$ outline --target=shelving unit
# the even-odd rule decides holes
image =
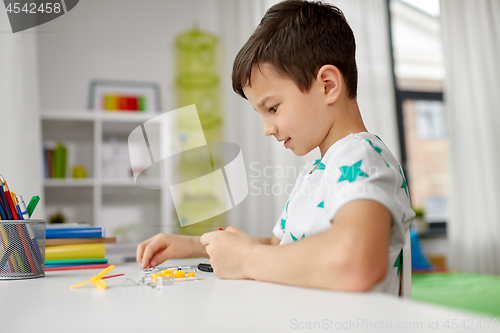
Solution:
[[[134,244],[159,232],[178,232],[178,223],[169,190],[163,186],[156,190],[138,188],[130,171],[130,162],[127,144],[128,136],[133,129],[160,113],[133,114],[125,113],[102,113],[98,111],[80,110],[41,112],[43,141],[62,142],[68,147],[67,179],[44,179],[44,192],[47,218],[59,211],[64,214],[68,222],[85,222],[95,226],[105,226],[107,234],[111,236],[118,230],[122,232],[127,229],[134,230],[133,235],[129,239],[123,238],[125,243]],[[109,155],[105,156],[109,139],[113,140],[115,147],[126,150],[126,157],[118,162],[125,167],[119,172],[105,172],[104,163],[110,162]],[[72,179],[71,168],[75,165],[85,165],[89,177],[85,179]],[[147,180],[151,184],[165,184],[163,176]]]

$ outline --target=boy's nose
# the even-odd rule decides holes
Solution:
[[[277,129],[276,126],[270,123],[266,123],[265,120],[263,124],[263,129],[264,135],[269,136],[274,134],[277,133]]]

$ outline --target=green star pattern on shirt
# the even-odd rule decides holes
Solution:
[[[291,232],[290,234],[294,242],[298,240]],[[301,238],[301,239],[304,238],[305,238],[305,233],[304,233]]]
[[[385,161],[387,167],[391,167],[389,165],[381,153],[382,151],[382,149],[374,145],[373,144],[369,139],[366,139],[367,143],[368,141],[369,143],[372,147],[384,160],[384,163]]]
[[[380,150],[382,149],[378,147],[373,145],[373,143],[368,139],[366,139],[367,143],[368,141],[369,143],[376,152],[380,154],[382,150]]]
[[[315,170],[324,170],[326,166],[321,162],[321,159],[317,159],[312,166],[313,167],[317,165],[319,162],[319,164],[316,168]]]
[[[402,254],[403,250],[401,250],[397,258],[393,267],[397,267],[398,269],[397,275],[399,276],[400,272],[403,262]],[[405,219],[406,213],[404,213],[402,219],[401,223],[404,223]],[[393,231],[391,228],[391,236],[392,238]]]
[[[281,220],[281,229],[283,230],[285,229],[287,214],[287,212],[289,201],[288,199],[286,206],[286,218]]]
[[[375,135],[375,137],[381,141],[382,142],[383,142],[381,138],[379,136]]]
[[[404,188],[407,196],[408,196],[408,192],[407,185],[405,178],[403,174],[400,166],[399,165],[399,170],[402,177],[403,182],[401,186],[401,188]]]
[[[324,201],[321,202],[317,205],[317,207],[324,208]]]
[[[402,250],[401,250],[395,262],[393,267],[397,267],[398,268],[397,275],[398,276],[399,276],[402,265],[403,260],[402,259]]]
[[[350,182],[352,182],[356,180],[358,176],[361,177],[369,177],[368,175],[361,170],[360,169],[361,163],[362,165],[362,160],[360,160],[351,166],[341,166],[340,169],[342,173],[342,174],[338,181],[339,182],[346,180]]]
[[[327,167],[321,162],[320,162],[316,169],[317,170],[323,170]]]

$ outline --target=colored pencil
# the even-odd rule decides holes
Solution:
[[[16,211],[15,207],[13,203],[9,188],[8,187],[6,183],[4,183],[4,193],[12,214],[14,220],[18,220],[19,218]]]
[[[29,244],[25,233],[23,228],[20,224],[16,224],[17,231],[23,247],[24,248],[24,252],[31,268],[31,272],[35,273],[39,273],[35,263],[36,258],[35,260],[33,257],[30,244]]]
[[[7,216],[7,220],[13,220],[13,217],[8,203],[7,198],[4,191],[3,183],[1,183],[0,190],[0,196],[2,200],[3,207],[5,211]]]
[[[1,196],[0,198],[0,212],[1,218],[4,220],[8,220],[7,215],[4,208],[3,203],[1,199]]]
[[[27,208],[28,212],[28,214],[31,218],[32,213],[33,215],[34,210],[40,199],[40,197],[38,196],[33,196],[30,201]]]
[[[3,225],[0,225],[0,238],[4,252],[3,256],[6,256],[8,263],[10,272],[14,272],[17,270],[17,266],[14,266],[12,262],[11,256],[13,252],[9,246],[9,242]],[[0,262],[0,272],[4,267],[4,263],[3,266]]]

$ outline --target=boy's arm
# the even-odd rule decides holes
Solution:
[[[390,231],[393,222],[390,212],[383,204],[370,200],[357,200],[343,206],[337,213],[330,229],[325,232],[302,239],[298,242],[277,247],[273,247],[260,244],[255,244],[246,259],[246,277],[257,280],[280,283],[299,286],[348,291],[366,291],[372,288],[386,276],[388,261],[388,248],[390,241]]]
[[[281,240],[274,236],[270,238],[256,238],[256,239],[260,244],[267,245],[279,245],[280,241]]]

